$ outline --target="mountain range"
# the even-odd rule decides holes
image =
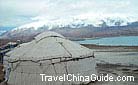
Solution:
[[[37,21],[27,24],[17,27],[9,31],[4,32],[0,37],[0,38],[9,39],[22,39],[24,40],[29,39],[42,32],[47,31],[54,31],[59,33],[65,36],[65,37],[78,38],[86,38],[99,37],[103,37],[120,36],[131,36],[129,35],[137,36],[138,34],[138,20],[132,17],[113,17],[105,17],[107,18],[98,19],[100,18],[86,19],[76,19],[62,20],[53,20],[49,22],[45,21],[46,20],[41,21]]]

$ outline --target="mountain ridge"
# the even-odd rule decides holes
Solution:
[[[96,37],[110,36],[123,35],[137,35],[138,25],[138,21],[132,20],[128,21],[130,20],[128,18],[124,19],[118,18],[113,18],[107,17],[109,18],[100,19],[97,25],[92,23],[88,22],[90,20],[79,19],[75,19],[73,20],[75,21],[64,24],[60,24],[58,23],[54,25],[50,24],[50,25],[43,21],[40,21],[34,22],[24,25],[18,27],[4,33],[3,33],[1,37],[4,38],[16,38],[20,37],[19,40],[22,37],[30,37],[34,36],[44,31],[54,31],[62,34],[67,37],[75,37],[82,38],[87,37],[85,38]],[[135,22],[132,22],[133,21]]]

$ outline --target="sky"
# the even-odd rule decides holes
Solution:
[[[138,17],[138,0],[0,0],[0,27],[15,27],[36,21],[46,20],[49,21],[61,19],[68,19],[73,17],[82,18],[84,17],[85,18],[100,16],[129,16]]]

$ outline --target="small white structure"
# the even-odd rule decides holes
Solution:
[[[80,80],[76,81],[70,80],[73,76],[71,75],[80,76],[89,76],[92,74],[96,74],[95,67],[95,62],[93,52],[92,50],[80,45],[76,43],[66,39],[66,38],[59,34],[54,32],[45,32],[35,37],[35,39],[30,42],[22,44],[17,47],[13,50],[7,53],[5,57],[5,62],[7,62],[10,66],[11,69],[10,74],[8,80],[8,84],[11,85],[70,85],[75,84],[88,83],[92,81],[84,81]],[[48,81],[49,78],[46,78],[46,79],[42,81],[42,76],[39,74],[45,74],[45,76],[54,76],[52,79],[52,81]],[[62,81],[59,80],[59,78],[55,81],[54,77],[56,77],[63,76],[65,79]],[[70,81],[67,80],[67,77],[71,78],[69,79]],[[66,75],[66,79],[65,77]]]

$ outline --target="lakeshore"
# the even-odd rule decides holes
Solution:
[[[96,69],[97,69],[98,74],[108,74],[114,76],[119,76],[117,75],[124,76],[122,75],[128,76],[133,75],[135,77],[135,81],[132,82],[128,81],[124,82],[126,81],[121,82],[117,81],[119,82],[111,82],[113,81],[107,82],[97,82],[93,84],[90,85],[137,85],[138,81],[138,46],[106,46],[100,45],[102,46],[91,44],[82,44],[82,45],[87,47],[93,50],[94,52],[95,57],[96,59],[97,65]]]

